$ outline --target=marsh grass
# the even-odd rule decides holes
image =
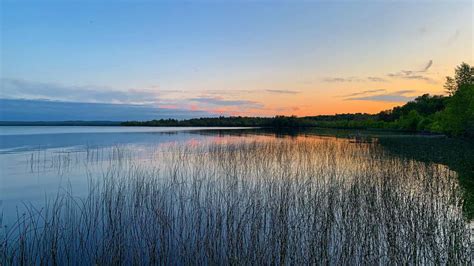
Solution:
[[[3,228],[0,250],[0,264],[50,264],[54,265],[73,264],[159,264],[163,265],[200,264],[268,265],[275,264],[329,264],[333,265],[376,264],[472,264],[472,245],[466,223],[461,212],[462,199],[455,173],[441,165],[421,163],[387,156],[376,145],[300,138],[291,140],[283,139],[173,145],[155,151],[149,162],[145,164],[134,160],[130,152],[119,149],[113,151],[100,178],[89,176],[89,190],[86,197],[74,197],[72,187],[66,187],[53,199],[48,200],[42,209],[26,204],[23,212],[18,212],[16,223]],[[97,158],[99,151],[88,151],[87,158]]]

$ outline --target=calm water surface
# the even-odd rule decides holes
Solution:
[[[27,210],[41,210],[47,201],[62,193],[72,193],[75,198],[95,200],[110,193],[127,199],[122,207],[132,212],[121,218],[138,227],[138,221],[150,219],[149,225],[166,217],[172,221],[165,231],[146,227],[132,228],[120,227],[123,235],[137,239],[130,242],[145,241],[136,230],[151,230],[153,234],[162,232],[161,238],[177,237],[176,233],[188,235],[189,239],[174,240],[165,245],[172,250],[152,251],[143,262],[149,262],[148,256],[160,255],[164,261],[177,256],[179,252],[195,252],[180,256],[185,260],[198,257],[197,261],[205,262],[211,259],[224,262],[233,250],[262,248],[262,257],[253,257],[248,262],[265,261],[266,248],[281,255],[279,260],[304,263],[309,255],[312,262],[349,263],[383,263],[396,260],[400,262],[415,261],[422,263],[443,261],[467,261],[466,253],[454,256],[446,250],[456,250],[444,233],[455,224],[467,224],[473,217],[474,146],[471,142],[436,136],[417,136],[405,134],[316,129],[295,131],[276,131],[247,128],[150,128],[128,127],[81,127],[0,127],[0,200],[3,226],[11,224]],[[265,230],[285,230],[288,235],[276,235],[278,241],[286,241],[291,258],[284,255],[280,245],[274,246],[273,233]],[[204,239],[214,239],[216,247],[226,242],[227,248],[216,248],[210,253],[196,249]],[[91,193],[91,183],[103,181],[107,184],[102,192]],[[122,260],[133,259],[135,250],[142,249],[137,243]],[[151,212],[156,204],[164,204],[159,209],[167,210],[166,214]],[[231,241],[237,236],[247,242],[243,246]],[[414,241],[424,241],[422,246],[405,246]],[[411,249],[408,257],[398,251],[405,248]],[[324,254],[313,258],[314,251],[321,249]],[[219,221],[221,216],[231,223],[225,226]],[[88,246],[102,245],[100,240],[91,242]],[[109,205],[97,202],[99,210]],[[63,230],[64,237],[76,238]],[[71,232],[84,228],[71,226]],[[132,201],[142,202],[137,205],[128,205]],[[363,242],[358,241],[363,236],[367,236]],[[468,244],[461,238],[458,243]],[[307,238],[313,233],[314,239]],[[249,222],[259,220],[264,223]]]
[[[32,203],[40,205],[45,201],[45,197],[53,196],[65,187],[73,186],[73,192],[83,196],[87,191],[88,177],[101,175],[104,171],[103,163],[118,160],[116,152],[134,152],[134,157],[129,159],[138,161],[149,156],[159,148],[170,144],[187,143],[193,143],[218,138],[227,138],[222,135],[228,130],[239,131],[244,128],[231,128],[215,127],[211,128],[199,127],[129,127],[107,126],[0,126],[0,205],[3,209],[4,222],[16,218],[17,212],[26,203]]]
[[[25,201],[42,201],[45,195],[56,193],[57,189],[65,185],[73,185],[76,193],[80,194],[87,185],[86,170],[82,160],[108,160],[113,157],[114,148],[137,152],[135,159],[151,156],[152,151],[169,144],[183,143],[188,145],[208,141],[225,141],[242,139],[273,138],[286,138],[289,142],[296,137],[323,138],[332,141],[344,140],[353,143],[371,142],[400,157],[413,159],[429,163],[433,162],[445,165],[462,174],[467,189],[472,189],[472,179],[474,179],[473,161],[474,149],[472,144],[453,141],[438,137],[413,136],[388,133],[374,133],[346,131],[323,130],[274,132],[255,129],[229,128],[123,127],[73,126],[0,126],[1,202],[7,217],[17,205]]]
[[[43,202],[46,196],[55,194],[65,186],[71,186],[78,196],[87,192],[88,176],[98,176],[105,170],[99,162],[119,160],[117,152],[127,152],[130,160],[142,161],[147,158],[149,164],[153,164],[153,154],[166,145],[182,143],[191,147],[197,143],[224,141],[271,139],[282,138],[289,142],[294,141],[298,138],[324,139],[331,142],[344,141],[352,144],[356,150],[363,143],[377,146],[397,157],[423,162],[428,164],[433,163],[443,165],[459,174],[466,193],[467,204],[466,211],[472,218],[472,202],[474,171],[474,147],[473,143],[451,140],[440,137],[415,136],[389,133],[372,133],[341,130],[316,130],[277,132],[255,129],[233,128],[117,127],[78,126],[0,126],[0,157],[1,173],[0,202],[3,209],[5,219],[16,215],[17,207],[27,202]]]

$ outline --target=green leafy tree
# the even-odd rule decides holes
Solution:
[[[474,136],[474,85],[470,84],[471,85],[467,84],[460,87],[457,91],[449,100],[446,108],[443,112],[441,116],[441,126],[443,131],[451,135],[458,136],[462,135],[472,137]]]
[[[412,110],[416,110],[420,115],[425,116],[429,116],[434,114],[444,109],[446,104],[446,97],[437,95],[432,96],[428,94],[423,95],[418,97],[402,106],[395,107],[391,110],[382,111],[376,116],[381,120],[387,122],[391,122],[395,121],[403,116],[407,116]]]
[[[455,72],[455,79],[457,87],[457,89],[465,85],[473,84],[474,82],[474,68],[472,67],[468,64],[463,62],[462,64],[456,67]]]
[[[397,122],[399,126],[400,129],[411,131],[417,131],[423,119],[423,117],[415,110],[411,110],[407,115],[403,115]]]

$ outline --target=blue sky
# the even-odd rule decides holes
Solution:
[[[1,98],[47,99],[57,101],[132,104],[139,104],[181,110],[196,110],[214,113],[259,115],[290,114],[306,115],[354,111],[373,112],[399,104],[422,92],[441,93],[444,76],[452,74],[452,69],[463,60],[472,64],[473,9],[470,1],[262,1],[198,1],[192,2],[120,1],[2,1],[1,50]],[[420,71],[430,62],[428,70],[410,78],[395,75],[403,70]],[[356,100],[345,101],[344,95],[376,90]]]

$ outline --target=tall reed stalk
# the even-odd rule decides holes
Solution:
[[[290,141],[277,139],[269,141],[249,141],[214,143],[203,143],[195,145],[172,145],[153,156],[153,164],[143,164],[132,161],[124,163],[126,151],[114,150],[102,177],[90,178],[88,196],[79,198],[72,195],[72,188],[66,188],[40,210],[27,204],[24,213],[19,213],[16,223],[3,228],[0,250],[0,265],[22,264],[61,265],[92,264],[151,264],[155,265],[208,264],[258,265],[315,264],[347,265],[362,264],[456,264],[467,265],[473,262],[469,232],[461,211],[462,196],[456,180],[456,174],[443,166],[393,158],[386,155],[374,145],[332,141],[299,139]],[[88,158],[95,158],[100,153],[88,151]]]

